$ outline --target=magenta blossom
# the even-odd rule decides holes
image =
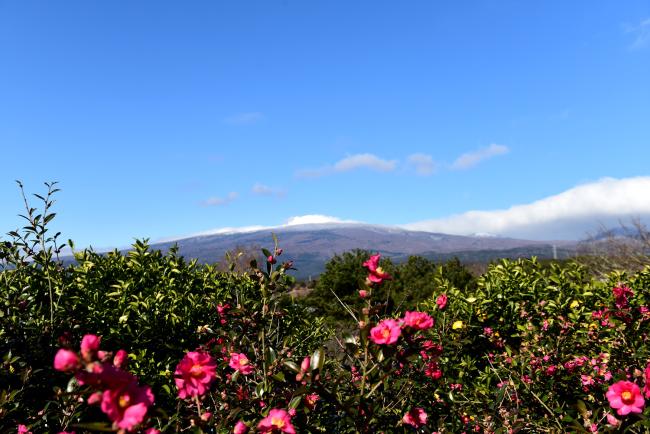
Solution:
[[[54,368],[59,371],[66,372],[72,372],[77,370],[81,367],[80,362],[78,355],[74,352],[69,350],[63,349],[59,349],[55,356],[54,361]]]
[[[270,409],[268,416],[260,421],[257,427],[259,431],[263,433],[274,432],[283,432],[291,434],[295,434],[294,426],[292,425],[290,416],[288,412],[282,409]]]
[[[81,354],[83,359],[87,361],[92,361],[99,350],[101,338],[99,336],[91,334],[87,334],[82,338],[81,345]]]
[[[410,425],[416,428],[426,425],[427,419],[427,413],[421,408],[413,408],[403,416],[402,420],[404,424]]]
[[[606,396],[609,401],[611,407],[617,411],[618,415],[624,416],[630,413],[642,413],[645,402],[638,385],[629,381],[622,380],[610,386],[606,392]]]
[[[413,329],[418,330],[425,330],[431,328],[434,324],[434,319],[427,314],[428,313],[415,311],[414,312],[406,311],[403,320],[404,325]]]
[[[254,371],[254,367],[251,365],[249,360],[245,354],[241,353],[231,353],[230,356],[229,366],[235,370],[240,372],[241,374],[246,375],[250,374]]]
[[[383,269],[378,265],[380,257],[379,253],[370,257],[369,260],[365,261],[362,265],[368,269],[369,273],[367,278],[370,283],[379,284],[386,280],[392,279],[391,275],[383,271]]]
[[[381,321],[374,327],[370,331],[370,338],[374,343],[379,344],[392,344],[396,342],[399,338],[401,334],[401,329],[397,321],[390,319],[386,319]]]
[[[436,302],[437,305],[440,310],[444,310],[445,309],[447,304],[448,298],[446,294],[442,294],[437,297]]]
[[[210,384],[216,377],[216,364],[210,355],[202,352],[188,352],[176,367],[175,374],[175,381],[176,385],[179,390],[178,395],[182,399],[194,396],[200,396],[206,393]]]
[[[149,407],[153,404],[154,400],[153,394],[148,386],[139,386],[135,381],[126,385],[105,390],[102,397],[101,410],[112,420],[115,427],[129,431],[134,429],[143,422]]]
[[[233,434],[245,434],[247,433],[249,428],[248,427],[243,421],[238,421],[235,426],[233,430]]]
[[[633,295],[632,289],[624,285],[622,286],[616,287],[612,289],[613,294],[615,298],[615,303],[617,308],[621,309],[627,307],[629,300]]]

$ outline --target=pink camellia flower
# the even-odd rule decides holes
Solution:
[[[401,329],[397,321],[390,319],[386,319],[379,322],[377,326],[373,327],[370,331],[370,338],[374,343],[379,344],[392,344],[397,341],[401,334]]]
[[[364,289],[360,290],[359,289],[358,295],[359,293],[360,298],[366,298],[369,294],[367,290],[362,290]]]
[[[82,338],[81,345],[81,354],[83,359],[87,361],[91,361],[99,350],[100,343],[101,339],[100,337],[92,334],[87,334]]]
[[[113,359],[113,363],[115,367],[121,368],[125,368],[128,360],[128,354],[125,350],[121,349],[119,350],[118,350]]]
[[[219,304],[216,306],[219,316],[224,316],[230,308],[231,307],[229,303],[225,303],[227,304]]]
[[[254,371],[254,367],[251,365],[249,360],[245,354],[241,353],[231,353],[230,356],[229,366],[244,375],[250,374]]]
[[[17,428],[17,433],[20,434],[32,434],[25,425],[21,424],[19,424]]]
[[[430,328],[434,325],[434,320],[427,313],[418,311],[412,312],[406,311],[403,319],[404,325],[416,330],[425,330]]]
[[[372,283],[379,284],[386,280],[392,279],[391,275],[383,271],[383,270],[378,264],[380,258],[380,254],[375,254],[370,257],[369,260],[365,261],[362,265],[367,268],[368,268],[369,272],[367,279]]]
[[[59,349],[55,356],[54,361],[54,368],[59,371],[66,372],[70,372],[78,370],[81,367],[80,362],[78,355],[74,352],[69,350],[63,349]]]
[[[427,419],[427,413],[421,408],[413,408],[405,414],[402,419],[403,423],[410,425],[416,428],[426,425]]]
[[[248,427],[243,421],[238,421],[235,426],[233,430],[233,434],[245,434],[247,433],[249,428]]]
[[[607,391],[606,396],[612,408],[616,409],[618,415],[623,416],[632,413],[642,413],[645,402],[638,385],[629,381],[622,380],[610,386]]]
[[[320,396],[316,393],[312,393],[305,396],[305,406],[311,410],[314,410],[318,401],[320,400]]]
[[[111,420],[116,428],[130,431],[134,429],[144,421],[148,408],[154,403],[154,398],[153,394],[148,386],[139,386],[135,380],[127,384],[105,390],[102,397],[101,409]]]
[[[145,430],[145,434],[160,434],[160,430],[153,428],[147,428],[149,429]]]
[[[436,302],[437,305],[440,310],[444,310],[445,309],[447,304],[448,298],[446,294],[442,294],[437,297]]]
[[[431,361],[429,362],[428,362],[425,368],[425,375],[433,379],[433,380],[437,380],[441,378],[443,373],[442,372],[439,368],[439,367],[436,361]]]
[[[267,417],[266,417],[260,421],[257,427],[259,431],[263,433],[272,432],[283,432],[291,434],[295,434],[295,430],[293,426],[288,412],[282,409],[271,409]]]
[[[210,384],[216,378],[216,364],[210,355],[200,352],[188,352],[176,367],[175,374],[175,381],[176,385],[179,390],[178,394],[181,399],[205,394]]]
[[[617,308],[621,309],[627,307],[629,300],[629,298],[633,296],[632,290],[628,286],[623,285],[623,286],[616,287],[612,289],[613,294],[615,298],[615,303]]]

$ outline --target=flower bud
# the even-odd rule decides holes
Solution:
[[[54,361],[54,368],[59,371],[66,372],[77,371],[80,367],[80,362],[79,358],[75,352],[69,350],[63,349],[59,349],[55,356]]]
[[[119,368],[125,368],[128,361],[128,354],[125,350],[121,349],[115,354],[113,361],[114,366],[115,366]]]

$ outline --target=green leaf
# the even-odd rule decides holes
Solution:
[[[295,396],[290,402],[288,406],[288,408],[293,409],[297,408],[300,403],[302,399],[302,397],[300,396]]]
[[[320,348],[315,351],[314,352],[311,358],[310,365],[311,370],[322,370],[322,369],[324,362],[324,352],[323,348]]]
[[[300,369],[298,365],[292,361],[286,360],[283,363],[284,366],[295,372],[300,372]]]

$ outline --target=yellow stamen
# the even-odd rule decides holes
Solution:
[[[118,404],[121,409],[122,408],[128,407],[130,402],[130,396],[128,395],[123,395],[119,397]]]
[[[625,403],[632,401],[632,393],[629,391],[623,391],[621,394],[622,401],[627,402]]]

